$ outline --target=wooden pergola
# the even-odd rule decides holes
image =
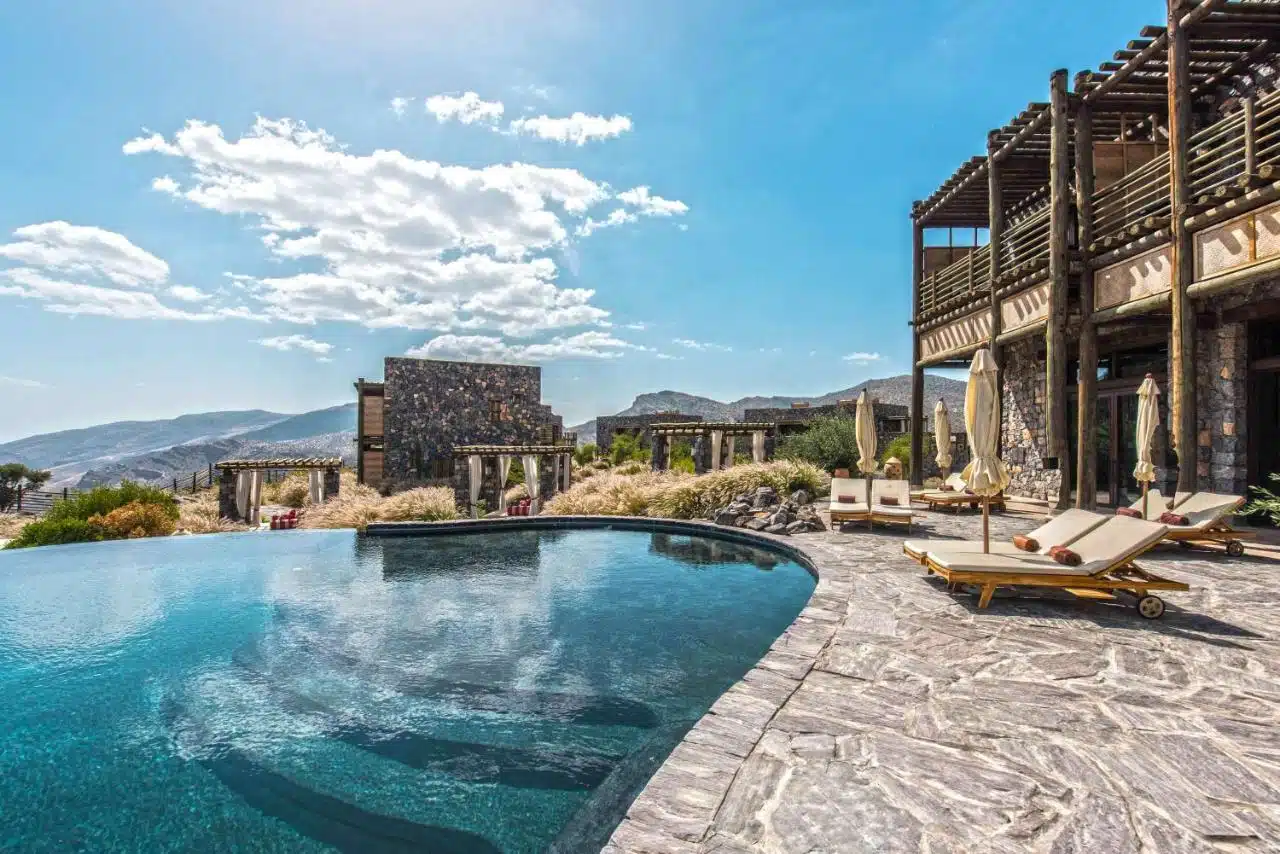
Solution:
[[[342,466],[341,457],[324,458],[293,458],[231,459],[220,461],[213,466],[219,473],[218,482],[219,514],[228,519],[256,524],[261,509],[261,489],[265,473],[269,471],[302,470],[311,472],[311,496],[313,503],[320,503],[338,495],[340,482],[339,473]]]
[[[756,462],[764,462],[765,437],[774,431],[776,425],[768,422],[703,422],[663,423],[651,425],[653,440],[651,461],[655,471],[665,471],[671,467],[671,442],[672,438],[689,437],[694,438],[694,453],[695,473],[700,474],[732,466],[735,453],[735,441],[738,436],[751,436],[753,441],[753,456]]]
[[[543,486],[548,485],[550,496],[567,490],[571,483],[574,445],[562,444],[526,444],[504,445],[480,444],[454,446],[453,457],[467,460],[467,466],[455,466],[455,478],[459,500],[464,500],[473,516],[478,515],[478,501],[485,490],[484,475],[487,467],[493,475],[494,506],[501,509],[510,462],[519,457],[525,470],[526,484],[534,505],[534,512],[544,496]],[[540,462],[549,458],[552,463],[545,470]]]

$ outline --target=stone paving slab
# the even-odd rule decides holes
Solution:
[[[879,852],[946,854],[953,852],[1116,852],[1280,852],[1280,567],[1274,560],[1161,546],[1140,563],[1192,585],[1192,592],[1165,596],[1169,608],[1162,621],[1142,621],[1131,607],[1050,593],[999,594],[984,611],[968,593],[952,593],[900,552],[904,530],[847,526],[844,533],[826,532],[788,538],[812,559],[820,579],[808,605],[760,663],[714,705],[649,782],[604,850],[610,854],[699,854]],[[977,538],[979,516],[921,512],[912,539]],[[993,516],[992,537],[1007,538],[1037,525],[1034,518]]]

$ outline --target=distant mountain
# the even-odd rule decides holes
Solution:
[[[286,414],[257,410],[215,412],[185,415],[170,419],[147,421],[124,421],[28,437],[0,445],[0,462],[16,461],[35,468],[52,469],[105,458],[139,454],[185,443],[223,438],[265,428],[292,417]]]
[[[288,417],[267,427],[240,434],[239,439],[251,441],[277,442],[301,439],[337,433],[354,433],[357,426],[357,411],[355,402],[340,405]]]
[[[881,379],[873,379],[852,387],[815,397],[756,396],[743,398],[727,403],[704,397],[669,390],[642,394],[636,397],[631,406],[615,414],[623,416],[649,414],[673,411],[689,415],[700,415],[706,420],[742,420],[745,409],[768,408],[785,408],[796,402],[806,402],[815,406],[833,404],[841,400],[855,399],[865,387],[872,396],[884,403],[910,406],[911,376],[903,375]],[[965,382],[944,377],[925,375],[925,394],[926,418],[930,415],[937,400],[942,397],[955,418],[962,416],[965,390]],[[579,444],[596,441],[596,423],[594,419],[566,429],[577,433]]]

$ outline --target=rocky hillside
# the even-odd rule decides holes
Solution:
[[[814,406],[833,404],[840,400],[856,398],[865,387],[881,402],[902,405],[910,405],[911,381],[909,374],[887,378],[870,380],[855,386],[814,397],[752,396],[726,403],[704,397],[669,390],[638,395],[631,406],[616,415],[639,415],[671,411],[700,416],[707,420],[741,420],[746,409],[788,407],[794,402],[807,402]],[[926,416],[932,412],[933,406],[940,397],[944,399],[955,420],[962,417],[965,388],[963,381],[937,376],[925,375]],[[579,443],[594,442],[596,437],[595,419],[567,429],[577,433]]]

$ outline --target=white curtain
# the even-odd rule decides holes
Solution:
[[[539,494],[539,480],[538,459],[537,455],[523,455],[522,461],[525,474],[527,491],[531,502],[531,513],[537,513]]]
[[[264,474],[263,470],[254,470],[251,475],[249,485],[249,493],[250,511],[249,518],[250,524],[256,527],[260,524],[261,512],[261,496]]]
[[[727,461],[726,466],[731,468],[734,464],[735,452],[735,436],[731,434],[726,438],[727,450]]]
[[[498,460],[499,486],[500,492],[505,492],[506,486],[509,476],[513,458],[511,455],[499,455]]]
[[[481,456],[472,454],[468,456],[469,490],[469,499],[472,518],[478,518],[478,502],[482,485],[483,463]]]
[[[759,463],[763,463],[765,459],[765,435],[764,431],[754,431],[752,435],[752,449],[754,462]]]
[[[235,506],[240,520],[248,522],[250,514],[250,490],[252,473],[248,471],[242,471],[237,474]]]
[[[319,470],[314,469],[309,472],[309,492],[310,500],[312,505],[320,505],[323,501],[323,472]]]
[[[712,471],[716,471],[720,469],[723,435],[723,431],[719,430],[712,430],[710,434],[711,438],[711,460],[710,467]]]

